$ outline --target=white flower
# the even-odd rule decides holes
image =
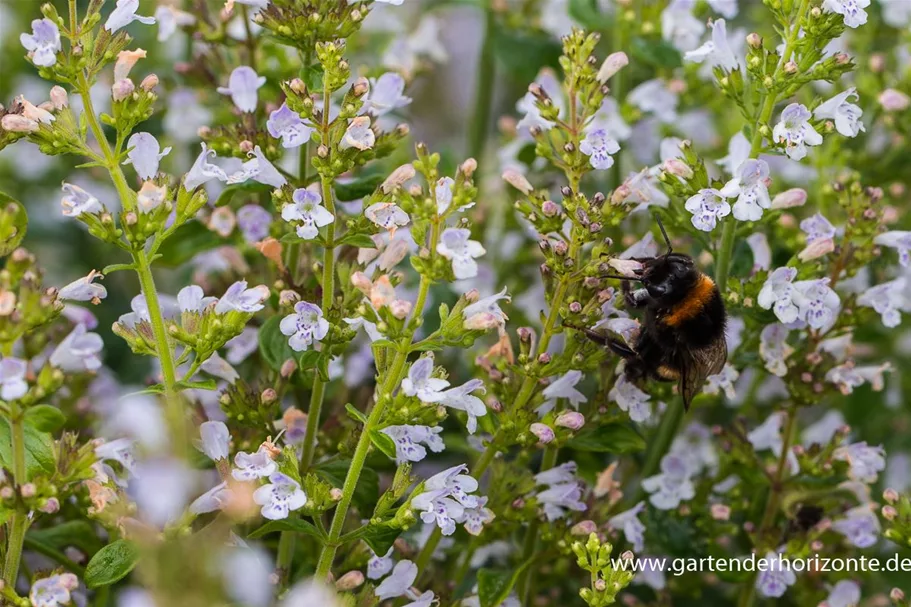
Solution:
[[[195,499],[189,506],[188,510],[192,513],[198,515],[204,514],[220,510],[231,501],[233,495],[226,482],[221,482]]]
[[[439,402],[441,392],[449,387],[450,383],[444,379],[431,377],[435,363],[431,357],[423,356],[413,363],[409,370],[408,376],[402,380],[402,390],[408,396],[415,396],[424,403],[434,403]]]
[[[764,233],[757,232],[748,236],[746,241],[751,250],[754,261],[753,270],[769,270],[771,266],[771,250],[768,239]]]
[[[608,131],[602,128],[597,128],[588,131],[584,139],[581,141],[579,149],[582,153],[590,157],[589,161],[593,168],[602,170],[610,168],[615,163],[612,154],[617,153],[620,149],[618,142],[609,135]]]
[[[832,368],[827,372],[825,379],[831,383],[835,384],[843,394],[847,395],[853,392],[853,388],[860,386],[869,381],[874,391],[880,391],[884,386],[884,373],[892,370],[891,364],[887,362],[877,366],[866,366],[856,367],[851,361]]]
[[[41,67],[50,67],[55,65],[57,61],[56,55],[61,49],[61,39],[58,27],[52,20],[45,18],[31,21],[32,34],[20,33],[20,41],[23,47],[30,53],[30,57],[34,65]]]
[[[314,129],[302,119],[298,113],[290,109],[284,102],[281,107],[271,113],[267,123],[267,129],[272,137],[282,139],[282,147],[287,148],[296,148],[308,142]]]
[[[475,433],[477,426],[477,418],[485,416],[488,411],[482,400],[470,393],[480,390],[483,395],[485,390],[482,381],[478,379],[473,379],[458,387],[452,388],[439,393],[439,403],[450,408],[466,412],[468,418],[465,426],[471,435]]]
[[[295,352],[307,351],[314,341],[319,342],[329,333],[329,323],[323,316],[323,312],[317,305],[302,301],[295,304],[294,313],[284,317],[280,323],[280,330],[284,335],[289,336],[289,345]]]
[[[694,0],[672,0],[661,14],[661,26],[662,38],[666,41],[670,42],[681,52],[689,51],[697,47],[699,39],[702,35],[705,29],[703,22],[692,14]]]
[[[61,607],[71,604],[71,591],[75,590],[79,584],[78,578],[73,573],[62,573],[34,581],[29,592],[29,599],[33,607]]]
[[[582,372],[578,370],[570,370],[558,378],[545,388],[542,393],[545,400],[545,406],[548,411],[553,408],[558,398],[565,398],[569,400],[570,404],[573,408],[578,409],[578,405],[587,401],[586,396],[577,390],[575,387],[583,376]]]
[[[807,236],[807,245],[815,245],[821,242],[831,243],[829,250],[834,250],[834,237],[836,233],[835,227],[821,213],[817,213],[800,221],[800,228]]]
[[[177,520],[183,515],[193,491],[195,484],[194,472],[188,468],[184,462],[176,459],[155,459],[144,461],[137,465],[135,475],[130,482],[128,490],[136,504],[142,519],[152,525],[161,528]]]
[[[229,184],[243,183],[249,179],[277,188],[283,186],[287,181],[283,175],[272,165],[262,152],[261,148],[257,145],[248,155],[253,157],[242,165],[241,169],[230,175],[226,176],[226,182]]]
[[[645,502],[641,501],[630,509],[611,517],[607,522],[610,527],[622,530],[626,541],[632,544],[634,552],[641,552],[644,548],[644,538],[645,526],[639,521],[638,517],[645,507]]]
[[[269,477],[269,483],[258,488],[253,494],[253,501],[257,504],[262,506],[261,511],[262,516],[270,520],[279,520],[287,518],[290,512],[303,507],[307,501],[307,497],[297,481],[280,472],[274,472]]]
[[[449,468],[425,481],[423,488],[423,492],[412,499],[412,507],[422,511],[421,518],[427,524],[435,523],[440,529],[444,535],[451,535],[455,530],[455,524],[464,520],[464,508],[477,508],[480,503],[479,497],[468,495],[477,490],[478,486],[477,480],[466,474],[468,468],[464,464]]]
[[[775,412],[768,417],[764,423],[758,426],[748,434],[747,438],[753,447],[755,451],[761,451],[769,448],[776,456],[780,454],[783,447],[783,442],[780,434],[782,423],[784,418],[784,414],[780,412]]]
[[[367,566],[367,578],[373,580],[377,580],[386,576],[393,568],[394,562],[391,556],[394,548],[390,548],[385,555],[381,556],[374,554],[369,560]]]
[[[911,303],[905,295],[907,284],[906,277],[901,277],[891,281],[874,286],[868,289],[858,297],[857,304],[866,307],[871,307],[880,314],[883,324],[889,328],[897,327],[901,322],[901,312],[908,312],[911,308]]]
[[[765,561],[765,566],[760,569],[760,573],[757,575],[755,586],[761,596],[769,598],[779,598],[784,595],[788,587],[796,583],[796,576],[793,570],[787,566],[783,566],[779,561],[779,554],[769,551],[762,560]]]
[[[441,255],[452,262],[452,267],[455,277],[460,280],[477,276],[478,267],[474,259],[487,253],[481,243],[470,239],[471,234],[470,230],[461,228],[448,228],[444,230],[436,250]]]
[[[62,300],[83,301],[91,301],[96,304],[107,296],[107,289],[102,285],[94,282],[96,278],[103,278],[103,275],[93,270],[86,276],[78,279],[61,288],[58,293],[58,298]]]
[[[837,582],[832,588],[825,602],[828,607],[853,607],[860,604],[861,600],[861,594],[860,587],[855,581],[844,579]]]
[[[298,583],[293,586],[280,602],[279,607],[289,607],[314,606],[318,605],[321,607],[344,607],[334,590],[323,581],[319,581],[315,579],[309,579]]]
[[[911,231],[889,231],[878,235],[874,239],[874,244],[885,246],[896,249],[899,254],[899,261],[902,267],[908,267],[911,262]]]
[[[684,59],[698,63],[707,60],[712,67],[718,66],[729,72],[737,70],[739,66],[738,61],[727,39],[726,24],[725,19],[717,19],[711,25],[711,39],[698,48],[685,53]]]
[[[507,293],[506,286],[499,292],[480,299],[464,308],[462,312],[464,321],[463,327],[470,330],[486,330],[492,328],[499,328],[503,326],[508,318],[499,306],[499,301],[511,302],[511,298]]]
[[[379,117],[411,103],[411,98],[404,96],[405,80],[400,74],[393,72],[388,72],[375,79],[370,79],[370,89],[364,100],[364,110],[374,116]]]
[[[303,188],[294,189],[292,197],[293,203],[283,206],[281,214],[283,220],[290,223],[301,222],[296,229],[297,236],[305,240],[311,240],[317,237],[319,233],[319,228],[332,224],[335,220],[334,215],[322,205],[322,198],[318,192]]]
[[[217,155],[214,150],[209,150],[205,142],[201,143],[202,151],[199,155],[188,173],[184,176],[184,186],[187,191],[190,192],[199,186],[213,179],[218,179],[221,181],[227,181],[227,176],[224,170],[217,166],[208,162],[208,157]]]
[[[773,309],[775,314],[782,323],[791,324],[798,318],[799,309],[793,300],[795,293],[793,281],[797,274],[797,268],[781,267],[773,271],[768,277],[762,287],[757,298],[758,305],[765,309]]]
[[[738,5],[737,7],[738,0],[708,0],[709,6],[716,12],[728,19],[733,19],[738,13]]]
[[[148,132],[140,132],[132,134],[127,144],[128,154],[128,160],[123,164],[133,164],[138,176],[145,181],[153,178],[158,172],[160,159],[169,154],[172,148],[168,147],[162,151],[156,138]]]
[[[233,102],[240,111],[250,113],[255,112],[258,101],[258,89],[265,85],[267,78],[259,76],[254,69],[248,66],[239,66],[233,70],[229,78],[228,87],[218,87],[217,92],[231,96]]]
[[[426,444],[427,448],[436,453],[442,452],[445,448],[443,440],[438,436],[442,431],[442,427],[432,427],[420,425],[398,425],[385,427],[381,432],[393,440],[396,450],[396,462],[401,464],[407,461],[416,462],[423,460],[428,454],[422,443]]]
[[[831,98],[816,108],[813,113],[817,119],[829,119],[834,120],[836,130],[841,134],[847,137],[854,137],[860,132],[865,130],[864,126],[860,119],[862,112],[860,107],[848,101],[851,97],[858,98],[856,88],[852,87]]]
[[[756,221],[762,218],[763,210],[770,208],[771,202],[766,184],[769,174],[768,164],[763,160],[747,159],[736,170],[737,175],[725,184],[720,193],[723,198],[737,198],[733,208],[733,216],[740,221]]]
[[[5,401],[15,400],[25,395],[28,390],[28,385],[25,379],[28,365],[26,361],[8,356],[0,358],[0,397]]]
[[[847,27],[856,28],[867,22],[867,13],[863,9],[870,5],[870,0],[823,0],[822,7],[825,12],[841,14],[844,19],[844,23]]]
[[[802,445],[809,446],[816,444],[823,446],[827,445],[841,428],[845,426],[846,421],[841,412],[837,410],[830,410],[820,419],[814,423],[806,427],[802,433]]]
[[[200,435],[201,439],[198,448],[210,459],[216,462],[228,458],[229,450],[230,434],[226,425],[220,421],[205,421],[200,426]]]
[[[856,548],[868,548],[876,544],[879,538],[881,527],[877,516],[871,510],[871,505],[861,505],[846,511],[845,518],[833,521],[832,528],[846,537]]]
[[[809,111],[803,104],[791,103],[782,112],[780,120],[773,129],[773,140],[784,145],[786,154],[793,160],[800,160],[806,156],[806,146],[814,146],[819,145],[823,142],[823,138],[808,122],[811,116]]]
[[[69,372],[78,372],[95,371],[100,368],[102,364],[100,354],[104,344],[99,334],[88,332],[85,325],[79,324],[73,330],[57,347],[52,353],[49,359],[49,363],[56,368]]]
[[[685,202],[685,209],[693,214],[692,221],[693,226],[702,231],[710,232],[716,227],[717,221],[730,214],[731,207],[718,190],[713,188],[703,188]]]
[[[478,498],[478,505],[472,508],[466,507],[463,513],[463,526],[468,533],[474,536],[478,536],[483,531],[483,527],[494,520],[495,515],[486,505],[488,499],[486,496]]]
[[[177,295],[177,304],[181,312],[202,313],[209,305],[218,299],[210,296],[205,296],[203,289],[197,285],[190,285],[181,289]]]
[[[793,284],[796,293],[792,296],[798,307],[799,318],[804,321],[811,327],[818,330],[828,329],[834,321],[836,314],[840,308],[840,297],[828,286],[830,279],[828,278],[799,281]]]
[[[380,601],[405,595],[410,589],[417,577],[418,571],[417,565],[408,560],[402,560],[397,563],[389,576],[380,583],[375,590],[375,594]]]
[[[707,394],[712,395],[716,395],[723,391],[727,399],[732,400],[736,395],[734,385],[740,374],[734,366],[727,362],[719,373],[708,377],[703,391]]]
[[[167,5],[159,5],[156,9],[154,16],[158,23],[159,28],[157,38],[159,42],[167,41],[177,30],[178,26],[187,26],[192,25],[196,22],[196,18],[191,14]]]
[[[62,211],[64,216],[73,217],[78,217],[85,213],[90,214],[100,213],[104,208],[98,199],[91,194],[79,187],[68,183],[63,183],[62,188],[65,194],[61,201]]]
[[[372,148],[375,142],[375,134],[371,128],[371,122],[369,117],[365,116],[360,116],[351,120],[339,145],[341,150],[352,148],[363,151]]]
[[[535,475],[535,484],[548,486],[545,490],[536,494],[537,501],[543,508],[547,520],[551,522],[561,519],[568,514],[567,510],[572,511],[584,511],[588,508],[585,503],[581,501],[582,493],[582,487],[575,476],[577,467],[575,462],[567,462],[559,466]]]
[[[144,24],[150,25],[155,23],[155,19],[151,17],[145,17],[135,14],[139,7],[139,0],[117,0],[115,9],[110,14],[105,24],[104,28],[113,34],[120,29],[128,25],[134,21],[139,21]]]
[[[668,510],[676,508],[680,503],[693,498],[695,494],[695,488],[691,480],[691,472],[684,459],[674,454],[668,454],[663,457],[660,464],[661,473],[642,480],[642,486],[650,495],[649,500],[652,505],[661,510]]]
[[[631,420],[637,422],[643,422],[647,420],[651,417],[651,408],[649,402],[650,396],[641,390],[633,383],[632,384],[621,371],[614,385],[608,393],[608,398],[617,403],[621,410],[628,412]]]
[[[247,289],[247,283],[244,279],[232,284],[218,301],[214,309],[215,314],[224,314],[230,311],[238,311],[244,313],[256,313],[264,308],[263,301],[269,297],[269,290],[266,286],[262,285]]]
[[[277,470],[277,466],[270,456],[268,451],[261,447],[256,453],[236,452],[234,459],[235,466],[232,470],[232,476],[235,480],[242,481],[248,481],[268,477]]]
[[[376,225],[394,233],[397,228],[407,225],[410,221],[408,214],[397,205],[393,203],[387,203],[382,202],[372,204],[363,211],[366,218]]]
[[[654,79],[642,83],[632,90],[627,97],[628,102],[632,104],[644,112],[654,114],[661,122],[670,123],[676,120],[677,116],[678,95],[670,90],[665,82],[659,79]]]
[[[850,467],[849,474],[852,479],[867,484],[875,483],[878,478],[878,473],[884,470],[886,463],[885,459],[886,453],[882,446],[871,447],[864,441],[840,447],[834,451],[834,459],[848,462]]]
[[[787,358],[794,352],[794,348],[787,344],[789,329],[782,323],[772,323],[763,328],[760,337],[759,353],[764,363],[766,370],[779,377],[784,377],[787,373],[788,368],[786,362]]]

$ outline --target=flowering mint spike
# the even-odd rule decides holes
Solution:
[[[736,170],[735,177],[726,183],[720,191],[721,197],[737,199],[733,207],[733,216],[740,221],[758,221],[762,217],[764,209],[770,208],[771,202],[766,182],[769,176],[769,167],[765,160],[747,159]]]
[[[845,137],[856,137],[859,132],[865,132],[865,128],[860,119],[863,113],[860,107],[847,101],[852,98],[858,99],[856,88],[852,87],[822,103],[814,110],[813,115],[818,119],[826,119],[833,120],[837,131]]]
[[[620,149],[618,142],[609,135],[608,131],[602,128],[598,128],[589,131],[580,144],[579,150],[584,154],[590,157],[589,161],[593,168],[602,170],[610,168],[615,163],[612,154],[616,154]]]
[[[269,483],[258,488],[252,496],[255,503],[262,506],[261,511],[262,516],[270,520],[279,520],[287,518],[290,512],[303,507],[307,501],[307,497],[297,481],[280,472],[274,472],[269,477]]]
[[[322,198],[318,191],[302,188],[294,190],[292,197],[293,203],[285,205],[282,209],[282,219],[289,223],[301,222],[296,229],[297,236],[305,240],[312,240],[319,235],[319,228],[332,224],[335,219],[334,215],[322,206]]]
[[[263,302],[269,297],[269,289],[265,285],[261,285],[248,289],[246,280],[234,282],[219,300],[214,309],[216,314],[224,314],[230,311],[234,310],[245,313],[256,313],[264,308]]]
[[[375,594],[380,601],[405,595],[410,589],[417,577],[418,571],[417,565],[408,560],[402,560],[397,563],[389,576],[379,584],[375,590]]]
[[[711,25],[711,39],[698,48],[685,53],[684,58],[695,63],[702,63],[707,60],[709,65],[713,67],[717,66],[731,73],[739,68],[739,62],[733,51],[727,38],[726,23],[724,19],[717,19]]]
[[[255,112],[258,101],[258,91],[266,82],[266,78],[258,76],[255,70],[248,66],[239,66],[233,70],[229,78],[228,87],[218,87],[217,91],[222,94],[230,95],[234,104],[241,112],[250,113]]]
[[[483,256],[486,251],[479,241],[470,240],[471,230],[460,228],[447,228],[443,233],[440,241],[437,245],[437,252],[447,259],[451,260],[453,272],[456,278],[460,280],[477,276],[478,267],[474,259]]]
[[[302,301],[295,304],[294,313],[284,317],[280,323],[280,330],[284,335],[289,336],[289,345],[295,351],[299,352],[308,350],[314,341],[319,343],[329,332],[329,323],[323,316],[323,312],[317,305]]]
[[[50,67],[55,65],[57,61],[56,54],[61,51],[61,39],[58,27],[52,20],[46,18],[38,20],[33,20],[31,24],[33,34],[20,33],[20,41],[23,47],[27,50],[34,65],[41,67]]]
[[[822,7],[825,12],[841,14],[843,16],[845,26],[852,28],[856,28],[867,23],[867,13],[863,9],[870,5],[870,0],[823,0]]]
[[[412,102],[411,98],[404,96],[405,80],[400,74],[393,72],[388,72],[375,79],[370,79],[370,89],[364,104],[365,111],[375,117],[383,116],[399,108],[407,106]]]
[[[442,431],[442,427],[431,427],[420,425],[399,425],[385,427],[381,432],[392,438],[396,449],[396,460],[398,464],[421,461],[426,457],[427,451],[421,443],[426,444],[427,448],[436,453],[442,452],[445,448],[443,440],[438,436]]]
[[[205,142],[201,143],[202,151],[195,161],[193,166],[184,178],[184,187],[188,192],[192,191],[199,186],[213,179],[218,179],[221,181],[227,181],[227,176],[224,170],[217,166],[208,162],[208,157],[217,155],[214,150],[209,150]]]
[[[339,144],[339,148],[343,150],[353,148],[363,151],[372,148],[375,142],[375,134],[371,128],[371,122],[369,117],[365,116],[360,116],[351,120],[342,140]]]
[[[662,458],[660,465],[661,473],[647,478],[642,481],[642,488],[650,494],[649,500],[652,505],[661,510],[670,510],[676,508],[681,502],[692,499],[695,495],[695,488],[691,480],[692,472],[683,458],[675,454],[668,454]]]
[[[236,452],[234,459],[234,467],[232,470],[232,476],[235,480],[242,481],[249,481],[270,476],[277,470],[277,466],[271,457],[268,450],[261,447],[257,452],[252,454],[243,452]]]
[[[272,137],[281,139],[283,148],[296,148],[308,142],[314,129],[303,120],[298,113],[289,108],[284,102],[279,109],[272,112],[267,122],[267,129]]]
[[[5,401],[10,401],[23,397],[28,391],[28,385],[25,379],[28,366],[27,362],[17,358],[7,356],[0,359],[0,397]]]
[[[169,146],[162,151],[156,138],[146,131],[132,134],[127,144],[128,152],[128,160],[123,164],[132,164],[143,181],[151,179],[158,173],[160,159],[169,154],[172,148]]]
[[[107,290],[103,285],[94,283],[95,278],[104,278],[100,273],[93,271],[86,276],[70,283],[59,290],[58,294],[58,298],[63,300],[82,301],[91,301],[96,304],[107,296]]]
[[[95,371],[103,365],[100,356],[104,344],[102,339],[98,334],[89,332],[84,325],[77,325],[73,330],[57,347],[52,353],[49,359],[51,365],[64,371],[75,372]]]
[[[145,17],[135,14],[139,7],[139,0],[117,0],[116,6],[109,16],[104,26],[105,29],[113,34],[119,30],[135,21],[139,21],[144,24],[151,25],[157,21],[152,17]]]
[[[645,502],[641,501],[630,509],[611,517],[608,521],[608,525],[613,528],[622,530],[626,541],[632,544],[634,552],[641,552],[644,548],[644,540],[645,526],[639,521],[638,517],[645,508]]]
[[[892,328],[901,325],[901,312],[911,312],[911,303],[905,295],[907,284],[907,280],[904,276],[894,280],[869,288],[857,298],[857,304],[866,307],[872,307],[880,316],[885,327]]]
[[[685,209],[694,215],[691,220],[694,227],[702,231],[709,232],[715,228],[718,221],[731,213],[731,206],[724,198],[719,190],[712,188],[703,188],[685,202]]]
[[[773,139],[777,142],[784,145],[786,154],[793,160],[802,160],[807,154],[806,146],[817,146],[823,142],[823,138],[808,122],[811,117],[809,110],[803,104],[791,103],[782,111],[780,122],[773,128]]]

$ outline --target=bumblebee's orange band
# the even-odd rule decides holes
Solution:
[[[668,326],[675,327],[699,314],[708,304],[711,299],[715,285],[714,281],[709,276],[702,274],[699,282],[695,285],[687,296],[672,309],[671,313],[663,317],[661,321]]]

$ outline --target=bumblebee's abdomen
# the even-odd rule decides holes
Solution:
[[[704,347],[723,337],[726,319],[725,308],[719,292],[713,280],[705,275],[701,275],[699,280],[684,298],[658,320],[660,324],[678,334],[690,348]]]

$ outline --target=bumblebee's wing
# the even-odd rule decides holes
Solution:
[[[683,348],[679,351],[681,376],[678,385],[678,389],[683,398],[685,410],[688,410],[693,398],[701,392],[707,377],[718,373],[722,370],[727,359],[727,352],[726,341],[723,334],[708,346],[696,349]]]

